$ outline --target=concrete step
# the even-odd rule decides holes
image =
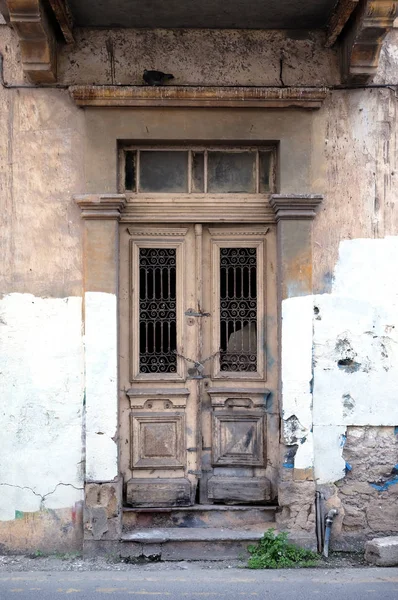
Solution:
[[[190,507],[164,508],[124,508],[123,513],[123,532],[128,533],[133,532],[138,528],[237,528],[258,526],[264,528],[275,519],[276,506],[246,506],[202,505],[195,505]]]
[[[249,544],[255,544],[263,535],[265,530],[270,527],[275,527],[275,523],[269,522],[260,525],[237,528],[203,527],[175,527],[153,528],[137,528],[132,532],[122,534],[121,557],[132,559],[142,557],[153,560],[224,560],[236,558],[248,558],[247,548]]]

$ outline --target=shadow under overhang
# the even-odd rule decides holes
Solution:
[[[326,27],[332,12],[336,4],[336,0],[205,0],[199,2],[194,0],[121,0],[69,0],[75,26],[83,27],[108,28],[116,27],[125,28],[203,28],[226,29],[232,28],[245,29],[317,29]]]

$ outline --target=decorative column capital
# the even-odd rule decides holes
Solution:
[[[119,220],[123,209],[126,205],[126,196],[123,194],[86,194],[74,196],[74,200],[81,209],[82,211],[82,219],[88,219],[107,220],[114,219]]]
[[[398,10],[398,0],[362,0],[353,14],[349,23],[343,34],[341,49],[342,67],[342,76],[344,82],[356,85],[365,85],[376,74],[383,41],[387,33],[393,26]]]
[[[305,194],[301,195],[297,194],[275,194],[271,196],[270,204],[275,213],[276,221],[277,223],[281,220],[313,220],[315,216],[317,207],[320,205],[323,199],[323,195],[315,194]]]
[[[41,0],[6,0],[6,5],[8,9],[10,22],[19,37],[23,71],[33,84],[48,84],[55,83],[57,79],[57,42],[53,27]]]

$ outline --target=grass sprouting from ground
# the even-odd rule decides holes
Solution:
[[[248,567],[252,569],[271,569],[301,567],[311,567],[316,566],[319,560],[319,555],[312,551],[302,548],[294,544],[288,542],[287,533],[283,532],[275,534],[274,529],[269,529],[264,534],[263,538],[259,540],[258,544],[249,546],[248,550],[251,555],[248,562]]]

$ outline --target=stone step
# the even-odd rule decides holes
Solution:
[[[138,528],[233,528],[238,528],[258,526],[264,527],[275,520],[276,506],[247,506],[203,505],[196,505],[189,507],[163,508],[123,508],[123,529],[125,533],[133,532]]]
[[[365,558],[368,562],[377,566],[398,566],[398,536],[389,536],[382,538],[375,538],[366,542],[365,547]]]
[[[121,557],[132,559],[142,557],[153,560],[224,560],[248,557],[247,546],[256,543],[263,535],[265,530],[270,527],[275,527],[275,523],[268,522],[262,525],[238,528],[202,527],[194,528],[188,527],[138,528],[133,532],[123,534],[121,540]]]

